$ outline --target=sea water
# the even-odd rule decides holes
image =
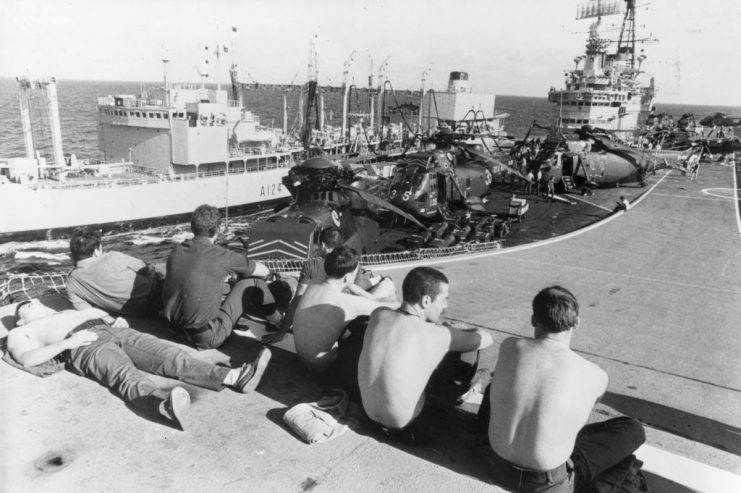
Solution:
[[[103,159],[97,143],[97,98],[112,94],[142,94],[154,88],[161,87],[161,83],[59,80],[57,87],[64,153],[76,155],[78,159]],[[71,268],[67,240],[0,243],[0,280],[9,272],[37,273],[42,272],[65,272]],[[182,224],[131,231],[107,233],[104,239],[104,249],[120,251],[143,259],[149,262],[165,262],[174,242],[181,241],[189,235],[188,224]],[[555,112],[546,97],[532,97],[497,95],[496,100],[496,111],[510,115],[505,122],[506,133],[521,139],[535,120],[542,125],[553,124]],[[15,79],[0,78],[0,157],[19,157],[25,154]],[[283,91],[245,91],[245,106],[259,117],[263,125],[283,128]],[[665,104],[657,103],[656,111],[670,114],[677,118],[685,113],[693,113],[698,119],[718,111],[739,116],[741,108],[733,107]],[[325,102],[328,112],[327,123],[341,125],[341,102],[339,94],[330,94]],[[296,128],[299,122],[297,90],[286,93],[289,109],[288,128]],[[42,152],[50,159],[50,134],[47,126],[41,125],[34,133],[34,139],[47,149]],[[39,100],[31,102],[32,119],[45,121],[46,115]],[[350,111],[364,111],[368,105],[361,97],[350,99]],[[230,217],[230,225],[237,227],[250,222],[251,216]],[[387,106],[413,101],[408,95],[388,98]],[[17,204],[16,214],[23,214],[23,204]],[[533,131],[532,136],[543,136],[544,131]]]

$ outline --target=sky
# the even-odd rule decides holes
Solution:
[[[342,85],[343,63],[350,58],[349,82],[365,86],[372,66],[374,74],[386,62],[386,74],[395,89],[420,88],[425,71],[425,88],[445,90],[450,71],[468,71],[471,88],[477,91],[526,96],[545,96],[551,86],[562,87],[564,70],[574,66],[573,59],[583,53],[590,20],[576,20],[577,0],[117,0],[0,0],[0,77],[23,75],[72,79],[152,82],[162,80],[162,59],[167,57],[169,81],[200,82],[197,70],[205,59],[205,46],[233,46],[231,54],[245,80],[266,83],[302,83],[307,80],[310,42],[315,39],[320,84]],[[659,90],[657,103],[741,105],[741,0],[638,0],[636,16],[640,34],[659,40],[642,46],[647,57],[641,68],[654,77]],[[226,83],[229,60],[222,56],[220,70],[210,70]],[[603,19],[604,26],[617,25],[621,18],[614,16]]]

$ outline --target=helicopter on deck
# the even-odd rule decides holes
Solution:
[[[594,188],[602,188],[618,186],[629,183],[638,183],[643,185],[646,174],[655,171],[664,165],[657,154],[620,143],[607,131],[589,126],[567,132],[557,126],[545,127],[534,122],[532,128],[548,129],[549,133],[535,156],[529,161],[528,170],[541,172],[541,182],[545,183],[553,176],[556,187],[567,191],[574,187],[581,189],[583,193]],[[524,144],[513,148],[513,155],[518,155]]]
[[[361,253],[377,253],[385,248],[380,241],[383,228],[400,232],[399,239],[416,246],[447,246],[459,241],[485,241],[504,236],[509,230],[508,220],[494,218],[494,213],[487,210],[485,197],[492,180],[490,165],[497,161],[487,164],[487,156],[474,149],[452,147],[408,154],[401,159],[384,165],[396,167],[389,185],[377,176],[366,172],[367,167],[355,168],[320,157],[310,159],[291,169],[284,181],[294,200],[279,207],[268,218],[253,224],[249,236],[248,257],[257,259],[274,257],[307,258],[314,254],[321,231],[326,227],[335,226],[341,229],[348,245]]]
[[[249,248],[247,254],[249,258],[267,258],[276,257],[301,259],[312,256],[319,244],[319,235],[323,229],[334,226],[341,229],[348,245],[362,254],[380,252],[381,218],[378,211],[386,210],[399,215],[416,227],[426,231],[426,226],[414,217],[368,190],[375,188],[375,178],[370,178],[351,168],[322,157],[314,157],[291,169],[283,181],[293,197],[292,202],[276,206],[274,213],[264,220],[253,223],[249,236]]]

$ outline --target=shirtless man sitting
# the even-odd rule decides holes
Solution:
[[[325,228],[321,231],[319,245],[319,255],[303,262],[295,294],[277,331],[263,337],[263,342],[270,344],[276,343],[284,338],[286,334],[290,331],[293,324],[296,309],[306,291],[310,285],[323,283],[327,277],[324,267],[325,257],[336,248],[345,244],[345,239],[340,229],[334,226]],[[379,282],[372,286],[366,284],[363,276],[359,275],[344,291],[358,296],[362,296],[375,301],[396,301],[396,290],[392,280],[386,277],[382,278]],[[364,284],[367,290],[358,284]]]
[[[370,419],[388,431],[400,431],[411,424],[421,413],[425,404],[425,390],[434,371],[449,351],[466,352],[482,349],[492,344],[492,337],[480,329],[464,330],[444,326],[437,323],[447,306],[449,283],[445,275],[438,270],[427,267],[418,267],[409,272],[402,284],[403,303],[399,309],[378,309],[371,315],[365,337],[358,367],[358,377],[363,408]]]
[[[578,355],[570,347],[571,338],[579,323],[579,306],[573,294],[561,286],[551,286],[540,291],[533,300],[531,322],[534,328],[534,339],[507,338],[501,345],[490,389],[491,416],[489,421],[488,436],[492,451],[492,476],[504,487],[523,492],[539,491],[569,492],[580,489],[601,473],[629,456],[646,439],[640,423],[626,416],[584,426],[592,409],[607,388],[608,376],[601,368]]]
[[[113,328],[99,320],[108,313],[96,308],[57,312],[33,299],[18,304],[15,314],[17,327],[10,330],[7,339],[7,349],[15,361],[25,367],[36,366],[62,355],[69,370],[88,377],[115,391],[123,400],[151,415],[160,415],[186,428],[190,401],[189,395],[183,387],[175,386],[169,392],[162,389],[138,370],[166,377],[174,378],[218,392],[226,386],[243,393],[253,390],[258,384],[271,356],[267,347],[261,351],[255,360],[235,369],[225,368],[194,357],[177,346],[127,327]]]
[[[327,276],[325,281],[319,284],[309,285],[298,304],[294,317],[294,340],[297,354],[310,370],[317,373],[325,372],[338,357],[338,342],[348,324],[360,317],[370,315],[372,311],[381,306],[398,306],[398,301],[379,301],[345,292],[355,279],[359,268],[359,259],[357,253],[351,248],[339,246],[326,256],[324,266]]]

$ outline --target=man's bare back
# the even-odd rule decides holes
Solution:
[[[297,353],[310,369],[317,372],[325,371],[337,357],[337,342],[346,326],[353,320],[360,316],[368,315],[379,306],[399,305],[395,302],[380,302],[343,292],[343,287],[339,280],[329,280],[323,283],[309,286],[300,301],[294,316],[294,340]]]
[[[379,309],[372,314],[364,339],[363,349],[359,363],[359,381],[364,408],[371,419],[391,428],[402,428],[418,416],[424,406],[424,391],[430,376],[450,347],[450,335],[447,328],[425,321],[419,317],[388,309]]]
[[[577,433],[585,424],[594,405],[607,388],[608,376],[602,369],[573,352],[568,345],[570,334],[563,334],[553,338],[523,339],[509,338],[502,343],[497,364],[491,381],[491,415],[489,427],[489,442],[497,455],[522,467],[539,470],[550,470],[566,462],[573,450]]]
[[[448,351],[466,352],[491,345],[491,338],[479,330],[462,330],[446,327],[426,320],[420,316],[407,313],[409,305],[403,305],[400,310],[379,309],[372,313],[366,332],[358,369],[358,377],[364,409],[372,420],[391,428],[401,428],[407,425],[421,413],[425,403],[425,389],[432,374]],[[447,284],[443,290],[447,299]]]

